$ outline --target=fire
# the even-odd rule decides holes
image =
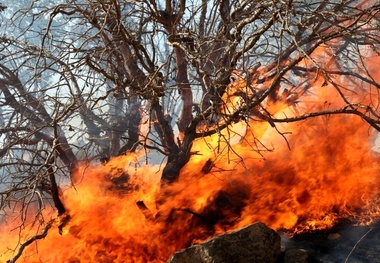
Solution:
[[[380,218],[379,194],[379,155],[372,149],[376,136],[358,116],[329,115],[276,126],[277,130],[266,122],[253,121],[245,124],[234,124],[231,130],[222,134],[225,141],[218,139],[217,135],[195,140],[192,150],[194,154],[188,164],[182,169],[178,182],[167,185],[160,185],[160,172],[163,167],[145,165],[142,154],[131,154],[112,159],[106,164],[82,164],[75,173],[72,185],[63,190],[63,201],[70,217],[63,223],[55,218],[52,210],[43,211],[45,220],[52,218],[53,224],[46,237],[37,241],[23,252],[19,262],[165,262],[173,252],[221,233],[260,221],[275,229],[286,229],[293,233],[331,227],[344,217],[358,223],[370,223]],[[41,233],[42,229],[27,223],[21,234],[12,226],[15,222],[7,221],[2,227],[0,262],[5,262],[16,253],[18,245],[37,233]],[[300,102],[299,109],[303,112],[337,106],[339,94],[329,85],[322,87],[317,77],[314,83],[316,88]],[[268,105],[269,111],[275,116],[291,115],[294,109],[283,104]]]

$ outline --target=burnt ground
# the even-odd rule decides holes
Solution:
[[[370,226],[355,226],[347,222],[341,222],[332,229],[297,235],[290,238],[286,233],[281,233],[283,253],[281,262],[289,263],[306,262],[299,256],[294,256],[289,262],[289,257],[285,260],[286,251],[293,250],[301,250],[307,254],[307,262],[314,263],[359,263],[363,262],[368,263],[380,263],[380,222],[377,223]]]

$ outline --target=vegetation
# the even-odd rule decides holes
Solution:
[[[22,205],[21,217],[25,217],[31,204],[37,204],[40,210],[48,203],[52,203],[60,216],[67,211],[60,198],[60,185],[69,181],[71,172],[81,160],[106,162],[109,158],[142,149],[146,151],[146,161],[156,163],[163,161],[162,183],[167,184],[177,180],[181,169],[193,154],[192,145],[195,140],[217,134],[220,140],[228,142],[229,138],[221,135],[221,131],[229,129],[234,122],[268,122],[286,140],[285,135],[277,127],[278,123],[298,121],[317,116],[336,114],[353,114],[359,116],[370,126],[380,131],[379,100],[380,79],[378,74],[380,39],[380,5],[379,1],[325,0],[318,1],[298,0],[290,1],[270,0],[259,1],[243,0],[181,0],[177,1],[133,0],[89,0],[41,1],[5,3],[1,5],[0,70],[0,184],[0,209]],[[325,108],[299,108],[298,103],[315,91],[327,86],[333,87],[340,97],[341,102]],[[271,105],[282,104],[293,107],[293,115],[276,115]],[[252,143],[252,150],[260,152],[263,146],[258,142]]]

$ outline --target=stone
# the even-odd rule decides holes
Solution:
[[[276,232],[260,222],[258,222],[238,230],[228,233],[220,235],[202,243],[177,252],[166,262],[169,263],[247,263],[251,262],[256,263],[275,263],[280,254],[281,244],[280,236]]]
[[[306,250],[304,249],[290,249],[285,252],[284,261],[284,263],[308,263],[308,254]]]

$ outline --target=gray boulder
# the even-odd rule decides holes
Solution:
[[[258,222],[230,233],[220,235],[200,244],[195,245],[186,249],[176,252],[166,263],[250,263],[275,263],[280,253],[281,240],[279,235],[273,230],[267,227],[265,224]]]

